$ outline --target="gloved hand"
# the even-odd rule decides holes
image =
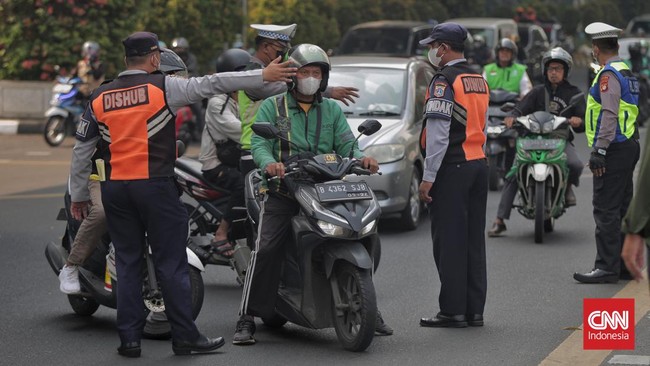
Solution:
[[[602,176],[605,172],[606,162],[606,149],[600,148],[595,148],[591,153],[589,161],[589,167],[593,174],[598,177]]]

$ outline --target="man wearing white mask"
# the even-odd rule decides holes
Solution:
[[[429,205],[434,258],[440,279],[439,312],[432,318],[421,318],[420,325],[424,327],[446,327],[463,328],[468,326],[482,326],[487,284],[486,270],[485,233],[487,190],[487,168],[484,150],[486,138],[484,133],[489,97],[489,90],[486,81],[468,65],[463,53],[467,32],[461,25],[454,23],[441,23],[434,27],[430,36],[420,41],[421,45],[429,45],[428,59],[439,70],[434,76],[429,87],[425,111],[425,160],[423,178],[419,190],[420,198]]]
[[[298,68],[297,74],[288,85],[288,92],[265,99],[257,113],[256,122],[269,122],[279,129],[283,137],[290,142],[279,140],[268,140],[256,135],[251,136],[251,150],[254,162],[269,176],[281,178],[267,183],[267,197],[261,206],[262,217],[259,221],[258,236],[247,273],[241,303],[240,316],[232,342],[238,345],[253,344],[255,329],[254,317],[273,317],[285,249],[285,244],[291,241],[291,219],[298,213],[299,205],[289,194],[282,180],[285,173],[285,164],[290,157],[299,154],[322,154],[335,152],[343,156],[349,156],[352,150],[354,157],[360,160],[363,167],[374,173],[379,169],[377,161],[369,157],[364,157],[340,107],[336,102],[321,96],[328,83],[330,64],[327,54],[319,47],[311,44],[303,44],[293,48],[288,57]]]

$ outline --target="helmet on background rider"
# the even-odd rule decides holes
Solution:
[[[478,34],[473,36],[474,43],[475,47],[477,47],[485,45],[485,39],[483,35]]]
[[[495,55],[497,55],[500,49],[508,49],[512,51],[512,57],[514,60],[517,56],[518,52],[518,48],[514,41],[508,38],[502,38],[497,44],[495,47]]]
[[[93,41],[87,41],[83,43],[81,55],[85,58],[87,57],[91,59],[96,59],[99,57],[100,47],[98,43]]]
[[[168,75],[174,75],[180,77],[187,77],[188,75],[187,67],[181,58],[173,51],[169,49],[163,48],[161,51],[160,71]]]
[[[572,57],[567,51],[560,47],[556,47],[547,52],[543,54],[542,59],[542,66],[543,74],[546,75],[547,73],[548,64],[553,61],[562,63],[564,66],[564,79],[567,78],[573,65]]]
[[[216,63],[216,72],[223,72],[242,71],[248,64],[250,62],[251,56],[248,52],[242,49],[236,48],[232,48],[225,51],[217,58]]]
[[[186,38],[182,37],[177,37],[172,40],[171,49],[175,51],[176,52],[185,52],[189,51],[190,46],[189,43]]]
[[[322,73],[322,78],[319,89],[320,92],[325,91],[327,87],[331,65],[327,54],[323,49],[316,45],[304,43],[304,44],[297,45],[290,49],[288,55],[294,66],[300,68],[309,65],[317,65],[321,67]],[[297,79],[293,75],[291,84],[288,82],[289,90],[293,90],[297,84]]]

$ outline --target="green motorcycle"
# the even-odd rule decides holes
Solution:
[[[544,233],[553,231],[554,220],[560,217],[565,211],[565,193],[569,171],[565,151],[568,136],[570,132],[568,121],[565,117],[559,117],[544,111],[539,111],[526,116],[518,117],[515,125],[519,132],[519,136],[516,141],[516,153],[515,162],[506,177],[516,176],[520,202],[514,205],[520,214],[527,218],[535,220],[535,243],[542,243]]]

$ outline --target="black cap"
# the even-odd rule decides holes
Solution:
[[[461,25],[456,23],[448,22],[446,23],[441,23],[435,26],[432,30],[431,34],[426,38],[420,41],[419,40],[419,44],[426,45],[436,41],[446,41],[452,43],[459,44],[463,44],[467,37],[467,30]]]
[[[137,32],[132,34],[128,37],[122,41],[125,49],[125,54],[127,57],[132,56],[142,56],[150,53],[156,51],[160,51],[157,35],[153,33],[149,32]]]

